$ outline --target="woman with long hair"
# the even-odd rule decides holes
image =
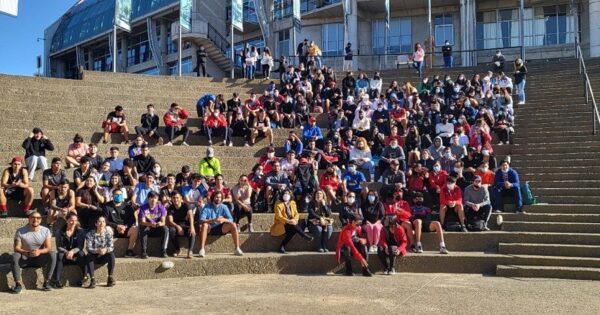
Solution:
[[[418,74],[420,78],[422,75],[422,69],[425,56],[425,52],[420,43],[417,42],[414,47],[414,51],[412,55],[413,65],[413,67],[417,70],[417,74]]]
[[[87,274],[88,272],[90,282],[88,288],[95,288],[96,284],[95,275],[95,265],[101,265],[108,264],[108,275],[107,286],[111,287],[115,285],[115,281],[113,276],[115,265],[114,243],[112,231],[106,228],[106,220],[104,216],[99,216],[95,222],[95,229],[88,232],[86,236],[87,251],[88,253],[86,257],[87,265]],[[83,281],[84,286],[87,278],[87,277]]]
[[[352,149],[350,152],[350,160],[355,162],[358,168],[365,169],[369,171],[370,181],[374,180],[375,174],[375,168],[372,155],[366,139],[362,137],[358,137],[356,141],[356,145]]]
[[[85,232],[79,226],[78,218],[76,213],[70,212],[66,217],[66,225],[61,229],[57,231],[56,238],[56,244],[58,253],[55,274],[54,287],[60,289],[65,285],[61,282],[64,266],[77,264],[81,270],[82,276],[85,276],[85,269],[86,263],[84,250]]]
[[[328,204],[327,197],[324,191],[320,189],[315,192],[314,197],[308,204],[308,227],[314,237],[318,239],[318,252],[328,252],[327,244],[333,233],[333,219],[331,215],[331,209]]]
[[[271,235],[275,237],[285,235],[285,236],[280,245],[279,250],[280,253],[285,254],[286,252],[285,247],[297,233],[298,234],[309,242],[313,240],[313,236],[307,235],[304,231],[304,221],[300,221],[300,217],[298,213],[296,203],[292,198],[293,195],[291,190],[287,189],[282,192],[280,199],[275,204],[275,210],[274,223],[271,227]]]

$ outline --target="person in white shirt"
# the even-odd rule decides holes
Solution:
[[[356,145],[351,149],[349,156],[350,160],[355,162],[358,168],[365,169],[369,170],[370,177],[369,181],[373,181],[375,177],[375,167],[372,159],[372,155],[366,139],[362,137],[358,137],[356,141]]]
[[[371,129],[371,120],[367,116],[363,110],[359,110],[358,115],[355,115],[352,125],[352,128],[357,137],[371,138],[370,137]]]
[[[442,118],[442,121],[435,126],[437,136],[442,138],[442,141],[444,146],[448,146],[450,141],[450,138],[454,132],[454,126],[449,120],[448,116],[444,115]]]
[[[289,177],[293,175],[295,170],[299,163],[299,162],[295,157],[296,154],[294,150],[291,150],[287,152],[287,154],[286,158],[282,158],[280,161],[281,165],[283,171],[287,172]]]

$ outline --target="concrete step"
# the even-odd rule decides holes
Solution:
[[[554,196],[541,196],[537,198],[538,202],[554,204],[570,203],[573,204],[600,204],[600,196],[570,196],[562,194]]]
[[[552,278],[565,279],[588,280],[600,280],[600,268],[565,267],[559,266],[532,266],[510,265],[498,265],[496,272],[497,277],[498,276],[520,278]]]
[[[510,146],[511,150],[510,151],[512,155],[532,154],[536,155],[545,154],[561,154],[581,152],[593,153],[594,154],[600,153],[600,144],[593,142],[583,142],[579,143],[575,142],[571,142],[570,144],[556,143],[548,143],[536,144],[532,143],[528,144],[514,144]]]
[[[531,172],[521,172],[520,176],[522,180],[539,181],[559,181],[563,180],[567,181],[578,180],[596,180],[600,178],[600,173],[591,173],[567,172],[560,172],[546,173],[542,170]]]
[[[596,215],[600,214],[600,205],[588,204],[538,204],[534,205],[528,205],[524,207],[528,214],[575,214],[584,215],[588,214],[592,215]]]
[[[534,189],[541,188],[579,188],[583,187],[590,188],[600,188],[600,180],[576,180],[554,181],[540,181],[534,180],[536,181],[531,181],[531,184]]]
[[[556,153],[539,153],[517,154],[511,154],[512,159],[515,161],[543,160],[562,160],[567,161],[581,159],[593,159],[599,155],[595,154],[597,153],[584,151],[582,152]]]
[[[570,233],[600,233],[600,223],[586,223],[564,222],[534,222],[512,221],[502,223],[502,231],[511,231],[534,232],[547,232]]]
[[[539,173],[562,173],[566,172],[577,173],[584,173],[588,172],[599,173],[600,171],[600,166],[571,166],[573,167],[565,166],[521,166],[517,167],[515,164],[515,168],[519,171],[526,173],[534,172]]]
[[[493,213],[490,219],[491,222],[495,221],[496,217],[500,215],[502,216],[504,222],[559,222],[590,223],[600,223],[600,214],[577,214],[567,213],[569,214],[561,213],[539,213],[529,212],[525,214],[510,213],[504,212],[502,213]]]
[[[569,196],[600,196],[600,188],[590,188],[586,187],[582,188],[580,187],[578,188],[538,188],[534,191],[536,195],[545,196],[550,196],[559,194]]]
[[[600,160],[596,159],[567,159],[559,160],[555,159],[551,160],[546,160],[542,158],[538,160],[521,160],[517,157],[513,157],[511,162],[516,168],[517,166],[520,168],[532,166],[541,167],[550,167],[573,166],[600,166]]]
[[[575,245],[553,244],[537,243],[539,244],[528,244],[500,243],[499,246],[499,253],[509,255],[517,254],[522,255],[560,256],[577,257],[600,257],[600,246],[588,245]]]

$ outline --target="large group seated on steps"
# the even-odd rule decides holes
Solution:
[[[351,70],[342,78],[337,77],[333,69],[289,65],[280,75],[280,85],[272,81],[261,96],[252,94],[246,101],[237,95],[226,101],[222,95],[206,94],[199,99],[196,110],[202,122],[201,132],[208,137],[209,146],[197,165],[183,165],[180,171],[166,174],[152,155],[149,140],[158,145],[187,145],[189,109],[174,103],[162,117],[165,130],[159,129],[160,116],[150,104],[135,128],[136,136],[126,153],[112,146],[107,157],[100,157],[96,143],[86,144],[80,135],[76,135],[63,158],[55,157],[47,163],[46,155],[55,150],[51,140],[40,128],[35,128],[23,142],[25,157],[16,156],[2,174],[0,208],[3,217],[7,217],[7,199],[19,200],[29,218],[29,223],[16,231],[12,268],[16,286],[11,290],[21,292],[21,268],[50,265],[43,288],[62,288],[63,265],[76,263],[81,269],[81,286],[95,287],[94,266],[108,264],[108,286],[114,285],[114,238],[128,238],[126,257],[148,258],[148,237],[160,237],[156,251],[162,256],[206,257],[205,245],[208,235],[232,235],[235,255],[242,255],[239,236],[243,226],[245,232],[253,233],[252,213],[274,212],[271,236],[285,236],[276,250],[285,255],[288,242],[297,234],[308,241],[314,240],[315,250],[326,253],[335,226],[342,226],[335,257],[346,262],[346,274],[352,274],[351,256],[361,263],[364,275],[371,276],[367,261],[368,253],[377,253],[385,269],[384,274],[393,274],[396,256],[423,252],[422,233],[437,233],[440,254],[448,254],[443,231],[486,231],[491,212],[503,212],[505,197],[512,197],[518,212],[522,212],[523,200],[519,176],[507,160],[497,161],[491,134],[497,134],[497,145],[508,144],[514,119],[512,86],[520,87],[518,103],[524,104],[525,67],[519,58],[515,63],[515,83],[504,71],[504,63],[494,62],[492,71],[469,78],[461,74],[456,78],[440,75],[425,77],[418,83],[392,81],[385,87],[378,72],[371,77],[361,72],[356,78]],[[233,146],[232,137],[243,137],[245,146],[254,146],[258,138],[266,137],[269,142],[265,155],[234,183],[225,183],[219,159],[215,154],[216,136],[224,146]],[[123,107],[117,106],[102,123],[103,142],[108,143],[111,134],[121,134],[124,142],[129,143],[129,124]],[[286,128],[290,133],[284,143],[274,143],[273,129]],[[37,193],[29,186],[39,168],[44,187]],[[31,206],[36,193],[40,194],[42,206],[36,212]],[[182,253],[179,241],[187,238],[187,253]],[[64,168],[74,168],[73,178],[67,178]],[[308,219],[300,219],[300,212],[308,212]],[[134,252],[139,240],[142,252]],[[192,252],[199,241],[199,253]]]

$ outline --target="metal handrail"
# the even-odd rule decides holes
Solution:
[[[597,123],[600,123],[600,115],[594,95],[590,80],[587,71],[581,48],[578,42],[576,43],[577,50],[576,54],[579,62],[579,73],[583,75],[584,85],[584,92],[587,105],[590,99],[592,100],[592,108],[593,114],[592,118],[593,122],[593,135],[597,135]]]
[[[229,41],[222,35],[209,23],[207,23],[208,27],[207,37],[210,40],[219,48],[219,50],[225,54],[227,53],[227,49],[229,46]]]

